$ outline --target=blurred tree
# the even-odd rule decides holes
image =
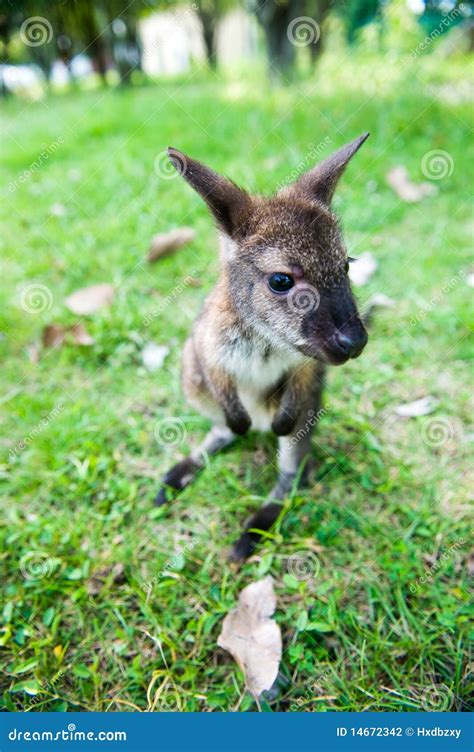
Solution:
[[[338,5],[338,11],[344,22],[348,42],[351,44],[355,43],[360,29],[372,22],[377,20],[381,22],[382,18],[383,7],[388,0],[346,0]]]
[[[124,0],[99,0],[98,5],[102,5],[107,21],[112,55],[122,83],[129,84],[132,71],[141,69],[141,56],[142,52],[137,29],[137,24],[140,13],[145,8],[149,9],[151,4],[149,0],[138,1],[125,3]]]
[[[270,75],[273,79],[289,76],[294,65],[296,48],[288,32],[290,23],[301,17],[304,13],[304,0],[250,0],[250,8],[255,14],[264,32],[269,63]]]
[[[216,34],[217,26],[223,12],[224,8],[227,4],[225,0],[196,0],[194,5],[201,24],[203,39],[208,63],[211,68],[215,69],[217,65],[217,43]]]
[[[250,9],[254,12],[264,32],[265,36],[270,66],[270,72],[273,78],[290,76],[296,60],[296,52],[299,47],[308,47],[313,64],[322,52],[324,36],[321,32],[321,28],[324,24],[330,12],[351,0],[248,0]],[[352,0],[357,4],[358,0]]]
[[[474,51],[474,4],[473,0],[451,0],[449,3],[444,0],[424,0],[424,9],[419,18],[420,23],[427,31],[429,35],[436,37],[461,24],[465,27],[469,37],[469,48],[471,52]]]

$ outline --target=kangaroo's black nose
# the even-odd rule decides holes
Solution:
[[[368,341],[368,336],[366,331],[362,327],[361,331],[346,333],[339,331],[336,332],[334,336],[334,342],[338,350],[349,358],[357,357],[361,353]]]

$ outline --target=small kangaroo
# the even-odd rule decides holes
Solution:
[[[231,549],[230,560],[237,561],[250,556],[263,532],[271,528],[282,508],[281,504],[296,482],[305,483],[312,431],[320,407],[326,364],[339,365],[360,355],[369,338],[357,310],[348,279],[349,261],[338,224],[330,207],[334,190],[347,164],[370,134],[366,133],[340,149],[272,197],[253,196],[204,165],[169,147],[168,155],[175,168],[206,202],[220,230],[220,276],[197,319],[183,352],[183,388],[190,403],[214,425],[200,445],[165,474],[155,502],[160,505],[188,485],[209,457],[252,428],[272,432],[279,437],[278,461],[279,475],[266,503],[247,521],[243,532]]]

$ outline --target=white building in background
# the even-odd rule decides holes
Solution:
[[[141,20],[139,24],[139,33],[142,45],[142,67],[145,73],[152,76],[163,75],[174,75],[186,72],[194,61],[205,61],[205,52],[199,19],[192,7],[183,7],[174,10],[154,13]],[[219,24],[217,35],[217,54],[219,62],[225,65],[254,56],[257,51],[257,26],[254,18],[239,8],[227,14]]]

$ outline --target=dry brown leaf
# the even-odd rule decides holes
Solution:
[[[87,331],[85,327],[82,323],[76,323],[69,327],[68,328],[68,334],[70,334],[73,342],[75,344],[86,346],[90,346],[94,344],[94,340],[92,337]]]
[[[51,324],[44,327],[42,334],[42,343],[44,347],[49,348],[60,346],[63,342],[65,338],[66,328],[60,325],[55,324]]]
[[[410,203],[415,203],[421,201],[425,196],[432,195],[437,192],[436,186],[426,182],[420,183],[413,183],[410,179],[407,171],[404,166],[398,166],[391,169],[387,175],[387,182],[397,195],[404,201]]]
[[[67,308],[77,315],[86,315],[91,314],[103,307],[111,304],[115,294],[113,285],[106,283],[102,283],[83,288],[73,293],[64,301]]]
[[[56,324],[51,324],[44,327],[42,334],[42,343],[45,348],[50,348],[62,346],[67,338],[73,344],[87,346],[94,344],[94,341],[82,323],[77,323],[70,326],[64,326]]]
[[[180,248],[194,240],[195,236],[195,232],[192,228],[182,227],[163,234],[158,234],[153,237],[151,243],[147,258],[148,262],[152,263],[164,256],[169,255],[175,252]]]
[[[230,652],[245,675],[247,688],[257,698],[266,690],[270,689],[277,678],[282,651],[282,641],[280,627],[272,618],[276,605],[276,598],[273,588],[273,580],[271,575],[252,583],[241,591],[237,606],[224,618],[217,645]]]

